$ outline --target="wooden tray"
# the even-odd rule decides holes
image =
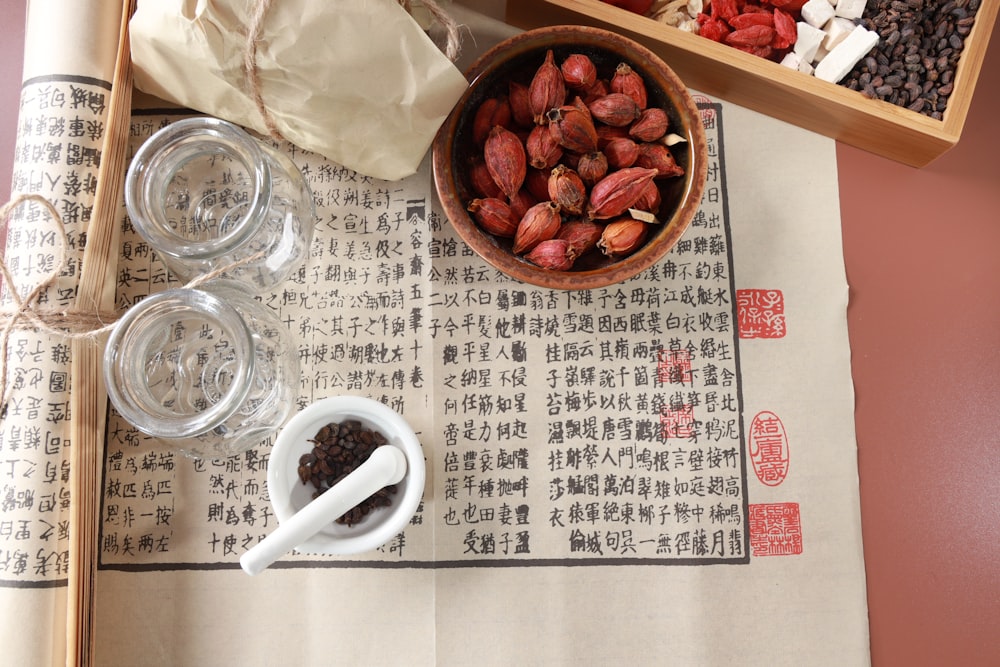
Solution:
[[[983,0],[955,72],[954,88],[941,121],[890,103],[866,98],[861,93],[816,78],[615,7],[597,0],[507,0],[506,21],[512,25],[525,29],[557,24],[584,24],[608,29],[632,38],[660,55],[689,87],[794,124],[857,147],[915,167],[925,166],[959,141],[1000,4],[1000,0]]]

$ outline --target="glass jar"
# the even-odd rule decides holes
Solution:
[[[300,375],[297,351],[290,334],[276,314],[231,281],[222,280],[197,288],[176,288],[152,295],[130,307],[112,330],[105,352],[104,373],[109,399],[123,418],[140,430],[194,458],[220,459],[242,452],[273,436],[294,411]]]
[[[198,117],[178,121],[159,130],[142,145],[131,160],[125,183],[126,206],[133,225],[175,276],[184,282],[239,262],[247,262],[225,271],[225,276],[246,283],[259,293],[271,290],[304,264],[312,237],[315,215],[311,192],[301,172],[286,155],[257,140],[236,125],[219,119]]]

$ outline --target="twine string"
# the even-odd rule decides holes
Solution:
[[[434,0],[417,0],[418,4],[422,5],[430,14],[434,21],[444,30],[446,38],[444,48],[445,55],[450,61],[454,62],[458,59],[460,50],[460,25]],[[411,15],[413,2],[409,0],[398,0],[399,4]]]
[[[274,119],[264,102],[261,90],[259,71],[257,64],[257,48],[263,27],[264,18],[271,5],[272,0],[259,0],[253,6],[248,22],[246,43],[243,61],[243,69],[246,82],[246,87],[259,113],[270,136],[278,142],[285,139],[280,132]]]
[[[15,305],[14,311],[6,314],[6,320],[0,333],[0,408],[5,414],[8,397],[8,357],[10,336],[17,327],[23,325],[32,327],[37,330],[65,332],[57,326],[69,313],[51,313],[52,318],[42,318],[35,310],[35,305],[41,294],[51,287],[66,266],[68,259],[66,249],[68,245],[68,239],[58,211],[46,198],[35,194],[21,194],[4,205],[0,211],[0,231],[7,227],[10,213],[15,208],[29,201],[39,203],[48,213],[48,219],[57,229],[56,236],[62,250],[58,255],[58,260],[45,277],[22,298],[5,259],[0,260],[0,267],[7,289]]]

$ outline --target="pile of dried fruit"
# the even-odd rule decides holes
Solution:
[[[698,34],[702,36],[757,56],[779,61],[797,41],[797,19],[804,2],[800,0],[766,0],[758,4],[733,0],[712,0],[709,6],[709,14],[699,13],[696,18],[699,25]]]
[[[779,62],[796,42],[801,9],[807,0],[654,0],[645,11],[633,11],[658,21],[755,55]],[[609,4],[617,4],[609,0],[603,0]]]
[[[645,80],[628,63],[620,63],[611,71],[602,73],[588,55],[573,52],[557,63],[552,49],[527,82],[509,80],[506,93],[487,98],[473,112],[472,140],[483,149],[474,160],[469,177],[476,197],[467,202],[467,209],[482,229],[498,237],[512,239],[512,251],[544,269],[568,271],[587,253],[599,252],[612,259],[633,253],[647,241],[663,199],[657,182],[685,174],[669,148],[683,139],[669,132],[670,120],[666,109],[650,105]]]

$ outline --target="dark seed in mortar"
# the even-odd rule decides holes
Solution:
[[[317,497],[329,489],[368,459],[377,447],[387,444],[387,440],[380,432],[364,427],[358,420],[348,420],[341,423],[332,422],[320,429],[311,441],[314,445],[312,451],[300,457],[297,472],[303,484],[312,484],[315,488],[312,498]],[[391,496],[397,494],[397,485],[392,485],[381,489],[336,519],[337,523],[353,526],[377,508],[391,506]]]

